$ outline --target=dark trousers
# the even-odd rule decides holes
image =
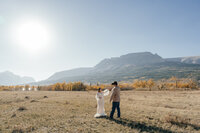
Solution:
[[[120,117],[120,102],[112,102],[112,110],[110,114],[110,118],[113,118],[114,112],[115,114],[115,110],[117,107],[118,117]]]

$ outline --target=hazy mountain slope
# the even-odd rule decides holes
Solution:
[[[179,62],[191,64],[200,64],[200,56],[193,56],[189,57],[185,57],[173,58],[167,58],[166,60],[168,61]]]
[[[98,72],[102,72],[104,71],[118,69],[122,67],[132,66],[136,66],[147,65],[157,63],[164,62],[164,59],[158,55],[157,54],[153,54],[149,52],[142,52],[138,53],[132,53],[120,56],[121,57],[116,57],[108,59],[105,59],[103,60],[98,64],[94,67],[94,71]]]
[[[186,78],[190,78],[192,77],[197,79],[200,80],[200,66],[199,64],[195,64],[183,63],[180,61],[173,61],[165,59],[156,54],[153,54],[149,52],[143,52],[141,53],[134,53],[125,55],[118,57],[103,60],[93,68],[86,69],[76,69],[60,72],[57,73],[52,76],[46,80],[36,83],[39,84],[51,84],[53,83],[67,81],[65,82],[81,81],[89,83],[97,83],[95,82],[109,83],[113,81],[113,80],[124,81],[132,81],[132,80],[141,78],[146,79],[152,78],[156,80],[164,78],[168,78],[172,76],[176,76],[182,78],[182,77]]]
[[[24,84],[32,82],[36,82],[35,81],[33,78],[29,77],[21,77],[12,73],[13,72],[6,71],[5,72],[1,72],[0,75],[0,85],[13,85]]]
[[[65,82],[63,81],[69,82],[80,81],[90,83],[98,83],[96,82],[105,83],[109,83],[115,80],[120,81],[132,81],[135,79],[147,79],[152,78],[156,80],[165,78],[169,78],[173,76],[179,77],[182,78],[195,78],[199,80],[200,80],[200,65],[196,64],[197,65],[191,64],[180,63],[174,62],[161,62],[163,63],[159,63],[143,66],[130,66],[124,67],[114,71],[109,71],[100,73],[96,73],[80,76],[75,76],[62,78],[57,80],[53,80],[51,81],[47,80],[40,82],[37,83],[41,85],[48,84],[50,84],[58,82]]]
[[[164,59],[163,59],[159,56],[157,54],[153,54],[149,52],[142,52],[140,53],[132,53],[118,57],[111,58],[109,59],[105,59],[95,66],[96,67],[90,68],[80,68],[69,70],[58,72],[54,74],[45,81],[45,82],[50,81],[57,81],[62,80],[67,78],[74,79],[72,78],[73,76],[75,80],[81,76],[88,75],[86,76],[93,75],[108,71],[112,71],[112,72],[121,68],[129,66],[138,66],[150,64],[162,62],[164,62]]]
[[[56,80],[67,77],[78,76],[84,75],[89,73],[92,69],[93,68],[78,68],[70,70],[69,70],[58,72],[54,74],[50,77],[46,80]]]

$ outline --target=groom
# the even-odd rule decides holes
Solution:
[[[113,119],[113,116],[116,108],[117,108],[118,116],[119,119],[120,117],[120,89],[118,85],[117,81],[115,81],[111,84],[114,86],[111,91],[110,103],[111,101],[112,103],[112,110],[110,114],[110,118]]]

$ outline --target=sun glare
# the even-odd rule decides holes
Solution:
[[[49,32],[45,26],[45,25],[40,22],[36,21],[25,21],[27,22],[20,23],[17,27],[15,33],[15,38],[16,42],[19,46],[19,47],[24,49],[25,51],[30,53],[33,54],[37,54],[44,51],[48,48],[50,41],[50,37]]]

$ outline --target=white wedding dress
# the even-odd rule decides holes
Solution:
[[[106,116],[106,115],[104,107],[104,96],[110,95],[109,94],[109,90],[107,89],[101,92],[99,92],[96,94],[97,106],[97,113],[93,116],[96,117]]]

